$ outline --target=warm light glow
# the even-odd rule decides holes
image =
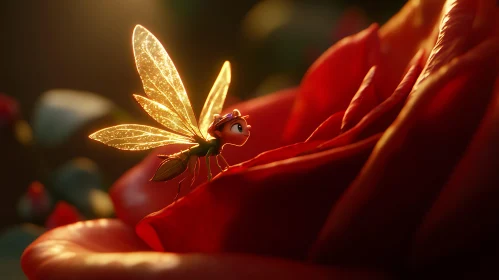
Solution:
[[[104,191],[96,189],[91,189],[89,193],[91,208],[92,208],[94,213],[99,217],[110,217],[113,213],[113,205],[111,200],[109,196]]]
[[[64,250],[64,246],[59,244],[56,244],[52,246],[48,249],[48,253],[51,254],[56,255],[60,253]]]
[[[102,227],[106,227],[109,223],[110,222],[106,219],[101,219],[97,220],[98,225]]]
[[[147,266],[148,271],[153,271],[156,269],[164,270],[167,269],[172,269],[180,265],[181,262],[181,258],[175,254],[161,253],[163,254],[153,253],[144,253],[106,253],[90,254],[86,255],[85,260],[85,266],[111,266],[115,265],[119,259],[119,265],[124,268],[134,267],[139,266]],[[157,264],[161,265],[154,265],[154,262],[151,262],[151,256],[157,256]],[[149,255],[149,257],[145,258],[144,255]]]
[[[33,140],[33,134],[32,130],[30,126],[27,122],[23,120],[20,120],[15,123],[15,136],[17,140],[21,143],[25,145],[29,145],[32,144]]]
[[[119,149],[126,150],[144,150],[171,144],[196,144],[196,139],[208,139],[208,128],[212,121],[213,115],[221,112],[227,93],[231,78],[229,61],[225,62],[207,98],[200,117],[199,128],[186,92],[179,75],[171,59],[164,48],[155,36],[142,26],[137,25],[134,30],[132,41],[136,65],[144,86],[144,90],[149,98],[138,95],[134,95],[137,101],[150,116],[168,129],[168,131],[148,126],[135,124],[124,124],[103,129],[91,134],[90,138]]]
[[[267,0],[265,1],[261,1],[252,8],[246,17],[243,23],[243,32],[247,34],[248,37],[254,40],[260,40],[287,23],[292,18],[293,8],[293,2],[288,0]]]
[[[67,226],[67,229],[70,231],[76,231],[80,230],[84,226],[83,222],[76,222],[78,223],[74,223]]]

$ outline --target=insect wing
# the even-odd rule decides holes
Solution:
[[[162,45],[155,36],[142,26],[138,25],[134,28],[133,39],[133,47],[135,60],[138,71],[143,83],[144,89],[147,95],[153,100],[163,105],[170,110],[175,113],[177,119],[192,131],[196,136],[202,136],[197,125],[196,119],[186,92],[179,75],[171,59]]]
[[[189,138],[170,132],[149,126],[133,124],[127,124],[123,125],[118,125],[100,130],[90,135],[90,138],[101,142],[107,145],[123,150],[145,150],[161,146],[172,144],[195,144]]]
[[[201,132],[207,140],[208,137],[208,129],[213,120],[213,115],[221,113],[223,106],[227,93],[231,80],[231,73],[230,64],[227,60],[223,66],[213,86],[212,87],[206,100],[200,116],[199,123],[199,127]]]
[[[138,95],[134,95],[134,97],[144,110],[155,120],[170,130],[178,134],[182,135],[191,139],[194,141],[192,137],[195,133],[190,126],[183,123],[181,119],[179,119],[175,112],[163,105],[157,102],[142,96]]]

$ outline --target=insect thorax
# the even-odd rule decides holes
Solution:
[[[216,138],[215,139],[211,139],[207,141],[206,140],[200,141],[199,140],[198,145],[191,147],[189,150],[190,155],[195,155],[193,156],[201,157],[205,156],[208,152],[210,148],[213,148],[213,152],[212,155],[216,155],[220,153],[220,140]]]

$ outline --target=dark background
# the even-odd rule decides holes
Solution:
[[[342,37],[358,31],[373,22],[383,23],[402,6],[405,1],[374,1],[268,0],[264,1],[248,0],[173,0],[167,1],[103,0],[69,1],[2,1],[0,12],[0,92],[17,99],[22,117],[32,123],[33,111],[42,92],[56,88],[66,88],[94,92],[111,100],[137,122],[153,124],[132,99],[132,93],[144,92],[135,68],[131,46],[132,28],[137,24],[143,25],[156,35],[166,48],[180,73],[196,114],[200,112],[205,98],[224,60],[230,60],[232,64],[232,81],[228,103],[247,99],[298,84],[307,67],[327,48]],[[91,129],[104,126],[103,121],[85,127],[65,143],[56,147],[27,146],[19,144],[8,129],[0,130],[0,189],[0,229],[8,225],[21,222],[16,209],[19,199],[32,181],[39,180],[43,182],[53,169],[73,157],[85,156],[97,162],[109,185],[123,172],[141,159],[146,153],[119,153],[112,149],[88,142],[86,136]]]

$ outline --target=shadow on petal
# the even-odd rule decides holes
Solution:
[[[139,223],[136,229],[139,236],[156,250],[160,251],[213,253],[218,252],[241,252],[277,256],[294,259],[304,259],[311,243],[316,238],[318,231],[322,226],[329,210],[338,197],[355,177],[380,136],[380,134],[360,142],[324,152],[277,161],[234,172],[226,172],[208,184],[204,184],[182,199],[158,212],[150,214]]]
[[[448,268],[461,264],[475,264],[483,261],[483,257],[489,254],[493,245],[497,242],[497,233],[499,229],[499,220],[497,219],[499,194],[499,177],[497,171],[498,157],[492,155],[499,155],[499,117],[499,79],[496,79],[495,95],[481,124],[468,149],[430,210],[426,215],[414,238],[412,249],[412,263],[414,267],[420,268],[434,265],[438,260],[438,266],[443,266],[442,262],[444,258]]]
[[[285,132],[285,140],[289,141],[293,140],[303,141],[313,132],[316,127],[334,113],[346,109],[348,105],[369,69],[379,61],[379,49],[378,26],[374,24],[365,30],[355,35],[343,39],[329,49],[310,67],[301,84],[299,93],[296,98]]]
[[[494,59],[499,53],[499,43],[494,41],[487,41],[431,76],[414,92],[397,119],[380,140],[359,176],[347,190],[333,209],[311,255],[314,260],[330,263],[367,263],[390,264],[402,262],[402,257],[408,249],[411,235],[443,185],[466,148],[482,117],[489,102],[497,70]]]

